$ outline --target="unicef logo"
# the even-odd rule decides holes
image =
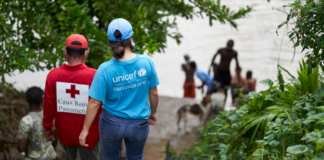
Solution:
[[[146,69],[143,68],[139,70],[138,73],[139,76],[142,77],[146,75]]]

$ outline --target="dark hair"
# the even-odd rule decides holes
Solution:
[[[213,63],[212,66],[218,68],[218,64],[217,63]]]
[[[231,43],[234,44],[234,41],[230,39],[230,41],[229,39],[227,43]]]
[[[84,54],[86,50],[87,49],[78,48],[70,47],[66,47],[66,50],[67,54],[68,54],[74,58],[79,58],[84,55]]]
[[[130,38],[123,41],[121,41],[122,34],[121,33],[119,30],[116,30],[114,33],[114,35],[117,41],[116,42],[110,41],[110,45],[112,50],[113,50],[113,54],[114,58],[118,59],[117,60],[123,57],[125,52],[125,48],[130,47],[130,49],[133,49],[134,47],[132,45]],[[117,40],[119,39],[120,41]]]
[[[185,54],[187,55],[184,55],[184,59],[187,61],[191,59],[190,58],[189,55]]]
[[[189,63],[190,67],[194,68],[195,70],[196,68],[197,67],[195,62],[193,61]]]
[[[43,90],[41,88],[34,86],[30,88],[26,91],[25,95],[26,97],[26,101],[30,104],[41,104],[43,101]]]
[[[250,77],[252,77],[252,71],[249,70],[249,72],[248,70],[246,75]]]
[[[239,67],[236,67],[236,71],[237,70],[241,71],[241,67],[237,66]]]

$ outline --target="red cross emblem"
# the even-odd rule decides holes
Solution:
[[[79,90],[77,90],[75,89],[75,85],[72,84],[71,87],[71,89],[66,89],[66,93],[70,93],[71,94],[71,98],[75,98],[76,93],[78,96],[80,94]]]

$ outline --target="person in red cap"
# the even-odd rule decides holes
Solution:
[[[99,116],[101,113],[102,109],[100,109],[94,120],[93,124],[89,130],[89,135],[86,140],[89,145],[88,147],[82,147],[79,143],[79,134],[82,130],[88,104],[90,97],[88,96],[88,92],[95,74],[96,70],[88,67],[83,63],[88,56],[89,52],[87,49],[88,47],[88,42],[84,36],[79,34],[71,34],[66,41],[66,46],[63,51],[68,63],[61,66],[50,71],[47,77],[45,88],[43,108],[43,125],[46,131],[45,135],[47,140],[54,141],[54,135],[53,122],[55,118],[55,127],[57,136],[63,148],[63,158],[71,160],[75,160],[77,156],[77,149],[79,152],[82,160],[95,160],[100,159],[101,155],[99,139]]]

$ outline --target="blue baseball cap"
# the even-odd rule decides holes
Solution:
[[[115,35],[114,37],[114,33],[117,29],[118,30],[120,31],[122,36],[121,39],[123,41],[132,37],[134,32],[133,33],[132,26],[127,20],[126,20],[122,18],[119,18],[115,19],[109,24],[107,32],[108,36],[108,40],[116,42],[117,41]]]

